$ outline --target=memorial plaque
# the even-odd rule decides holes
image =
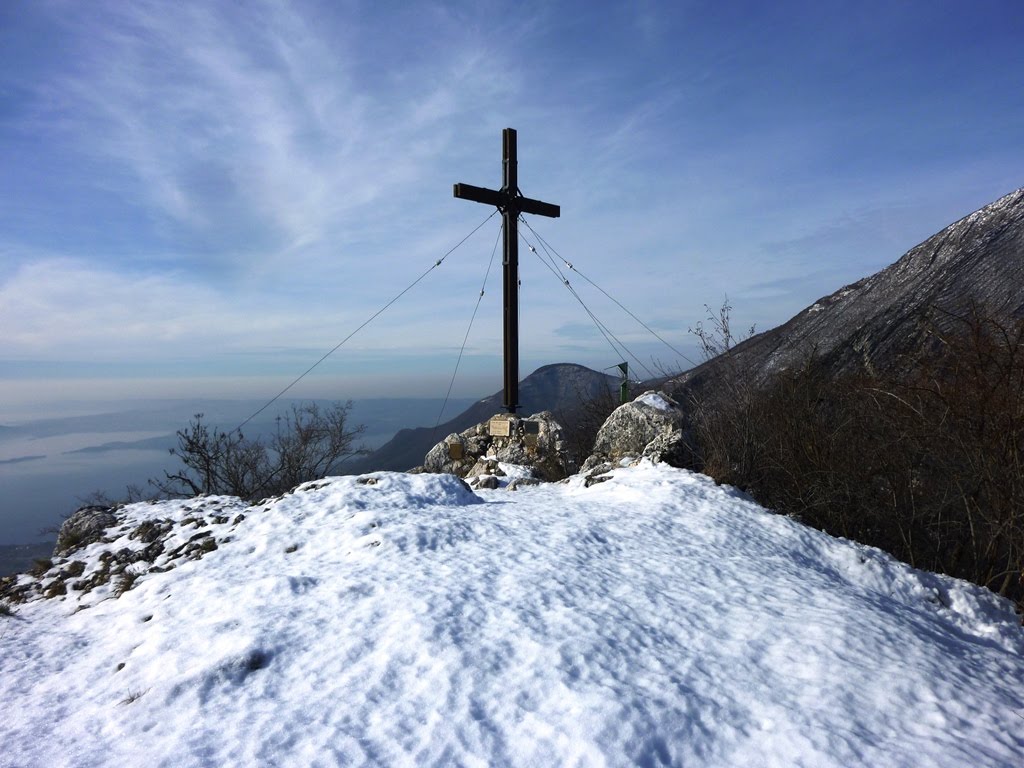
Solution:
[[[540,422],[532,421],[523,421],[523,426],[525,434],[530,435],[539,435],[541,426]]]
[[[460,443],[449,443],[448,445],[449,457],[454,460],[459,460],[463,458],[463,445]]]
[[[490,420],[488,425],[489,433],[492,437],[508,437],[510,434],[510,420],[498,418],[494,418]]]

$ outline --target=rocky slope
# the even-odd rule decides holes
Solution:
[[[973,303],[1003,319],[1024,317],[1024,187],[1009,194],[963,218],[924,241],[887,268],[819,300],[782,325],[748,339],[734,348],[732,358],[742,371],[757,381],[765,381],[772,373],[797,364],[815,353],[837,374],[863,370],[898,371],[906,355],[917,352],[926,342],[928,312],[940,327],[950,321],[945,313],[963,314]],[[676,383],[684,388],[698,385],[719,371],[724,361],[716,358],[679,377]]]

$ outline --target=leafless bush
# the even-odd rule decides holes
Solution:
[[[958,317],[947,314],[933,324],[928,351],[899,369],[913,372],[898,379],[872,375],[836,377],[818,360],[810,356],[802,367],[777,376],[757,391],[739,382],[716,382],[716,390],[730,396],[699,399],[693,407],[704,472],[750,491],[761,503],[834,533],[880,547],[914,565],[975,581],[1024,604],[1024,320],[1006,322],[975,308]]]
[[[186,429],[177,432],[178,446],[170,451],[184,465],[176,472],[164,472],[164,478],[149,481],[163,494],[174,497],[214,494],[233,495],[252,500],[280,494],[306,481],[317,479],[338,471],[343,461],[367,452],[355,444],[355,440],[364,430],[364,426],[349,427],[348,418],[351,402],[322,409],[314,403],[293,407],[290,414],[278,418],[276,433],[266,442],[261,439],[248,440],[240,431],[223,432],[204,423],[202,414],[197,414]]]
[[[580,466],[592,452],[598,431],[608,417],[621,403],[619,392],[607,387],[586,391],[576,385],[576,400],[573,406],[555,414],[556,419],[563,428],[563,438],[570,461],[576,466]],[[631,386],[630,394],[634,394]]]
[[[749,476],[757,464],[757,442],[754,423],[757,416],[755,408],[755,387],[741,369],[733,350],[736,345],[754,334],[753,326],[745,335],[736,336],[732,330],[731,317],[732,307],[726,297],[717,312],[705,304],[706,318],[688,330],[698,339],[704,362],[714,361],[713,383],[688,391],[683,401],[690,414],[700,442],[700,469],[721,482],[740,485],[741,479]]]
[[[1024,600],[1024,362],[1024,319],[1006,323],[974,307],[958,317],[945,313],[942,331],[935,331],[941,349],[936,357],[923,361],[920,374],[902,390],[894,388],[898,403],[890,418],[917,446],[921,459],[917,464],[913,497],[926,502],[926,521],[936,545],[934,555],[938,568],[979,582],[1000,593]]]

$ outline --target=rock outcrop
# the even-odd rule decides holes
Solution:
[[[562,439],[562,429],[550,412],[545,411],[525,418],[503,414],[497,415],[460,433],[452,433],[431,448],[418,471],[434,473],[449,473],[468,479],[505,476],[500,464],[529,467],[534,479],[545,481],[556,481],[566,477],[574,472]],[[496,484],[494,480],[476,480],[473,485],[484,487]]]
[[[93,505],[80,508],[63,522],[60,528],[53,556],[63,556],[101,539],[108,528],[114,526],[117,522],[117,518],[114,513],[114,509],[110,507]]]
[[[648,458],[675,466],[686,466],[692,454],[691,444],[687,436],[685,414],[676,401],[664,393],[651,390],[632,401],[619,406],[607,419],[598,432],[592,454],[584,463],[583,470],[588,471],[606,464],[613,464],[628,458]]]
[[[70,595],[79,600],[96,591],[101,598],[118,596],[131,589],[141,575],[171,570],[182,562],[197,560],[218,549],[220,543],[230,539],[252,505],[233,497],[198,497],[190,500],[139,503],[116,507],[94,506],[81,508],[65,521],[60,530],[53,556],[47,560],[39,560],[29,573],[0,577],[0,602],[15,604],[38,598],[54,598]],[[169,516],[156,516],[148,510],[154,504]]]
[[[575,364],[559,363],[541,367],[522,380],[519,389],[519,405],[522,413],[537,413],[550,410],[559,419],[576,409],[581,401],[606,396],[618,387],[618,378]],[[380,470],[405,471],[423,461],[423,457],[437,441],[439,435],[456,433],[463,434],[499,411],[503,401],[503,391],[499,391],[479,401],[462,413],[439,426],[437,430],[425,427],[401,430],[388,442],[366,457],[348,463],[348,471],[356,474]]]

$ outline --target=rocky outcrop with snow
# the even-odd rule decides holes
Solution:
[[[230,540],[252,505],[233,497],[208,496],[184,501],[149,502],[117,507],[92,506],[81,508],[62,524],[52,559],[37,562],[30,573],[0,578],[0,600],[19,603],[40,597],[49,598],[68,595],[81,599],[95,592],[87,601],[117,596],[130,589],[141,575],[171,571],[183,563],[198,559],[216,550],[221,542]]]
[[[90,505],[79,509],[64,521],[59,529],[58,536],[54,551],[55,556],[64,555],[100,539],[108,528],[116,524],[116,517],[112,508],[98,505]]]
[[[616,378],[576,364],[559,363],[544,366],[525,377],[519,384],[519,413],[536,413],[548,411],[559,416],[572,412],[583,401],[606,396],[618,386]],[[501,410],[505,392],[499,391],[479,401],[462,413],[434,429],[424,427],[400,430],[392,439],[366,457],[354,460],[348,465],[354,473],[384,470],[404,471],[421,463],[424,455],[437,443],[437,434],[463,434]]]
[[[530,468],[533,478],[544,481],[553,481],[565,478],[574,471],[562,438],[562,426],[555,421],[551,413],[546,411],[524,418],[503,414],[499,414],[460,433],[452,433],[431,448],[424,459],[421,471],[433,473],[450,473],[470,480],[485,476],[496,476],[501,464]]]
[[[664,393],[651,390],[644,393],[632,401],[619,406],[607,419],[598,432],[592,453],[584,463],[583,469],[589,471],[604,465],[614,465],[626,459],[648,458],[657,462],[664,462],[674,466],[685,466],[693,455],[685,422],[685,414],[676,401]]]

